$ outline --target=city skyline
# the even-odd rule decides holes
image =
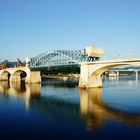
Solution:
[[[49,50],[62,49],[71,49],[76,50],[83,49],[87,46],[94,45],[104,48],[106,56],[109,59],[133,57],[140,57],[140,48],[139,50],[140,43],[139,39],[140,33],[140,21],[139,14],[140,16],[140,11],[139,7],[140,3],[138,0],[117,0],[113,1],[109,0],[66,0],[26,0],[0,0],[0,46],[1,52],[0,57],[1,61],[5,60],[3,59],[14,60],[18,58],[23,59],[27,57],[32,57]]]

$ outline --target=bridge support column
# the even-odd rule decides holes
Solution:
[[[85,64],[81,64],[81,70],[79,82],[79,88],[91,88],[98,87],[102,87],[102,79],[101,75],[96,73],[95,75],[94,72],[94,67],[90,66],[92,65]]]
[[[30,71],[29,75],[28,73],[25,81],[27,83],[41,83],[41,80],[40,71]]]

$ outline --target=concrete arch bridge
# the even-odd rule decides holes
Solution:
[[[114,67],[126,65],[140,65],[140,59],[126,59],[118,60],[120,59],[116,60],[118,59],[114,60],[106,61],[90,62],[85,62],[81,63],[81,70],[79,82],[79,87],[82,88],[87,88],[98,87],[102,87],[102,77],[101,75],[105,72]]]
[[[36,83],[41,82],[40,72],[38,71],[31,71],[29,67],[16,67],[14,68],[9,68],[0,70],[0,81],[4,81],[17,82],[21,82],[21,80],[24,80],[26,84],[27,83]]]

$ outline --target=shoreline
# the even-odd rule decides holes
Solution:
[[[72,80],[79,79],[79,75],[75,74],[70,74],[66,75],[41,75],[41,78],[46,79],[54,79],[67,80]]]

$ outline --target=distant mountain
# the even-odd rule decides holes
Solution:
[[[5,66],[8,67],[15,67],[17,64],[17,62],[9,62],[8,60],[4,60],[4,61],[0,63],[0,64]]]
[[[23,63],[18,57],[17,60],[18,61],[10,62],[7,60],[5,60],[2,62],[0,64],[5,66],[8,67],[22,66],[25,66],[26,64],[25,60]]]
[[[1,62],[1,65],[3,65],[7,66],[11,63],[7,60],[3,60],[5,61]]]

